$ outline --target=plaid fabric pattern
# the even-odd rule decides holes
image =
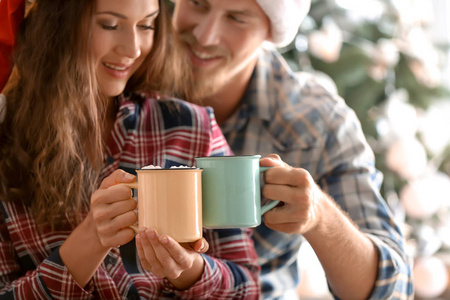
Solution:
[[[205,265],[204,273],[198,282],[188,290],[176,290],[167,279],[159,278],[141,268],[137,255],[134,241],[120,247],[111,250],[87,286],[81,287],[75,282],[61,260],[58,250],[71,231],[62,228],[56,232],[45,229],[41,232],[36,231],[30,209],[18,203],[0,202],[0,299],[177,299],[258,299],[260,294],[258,275],[260,271],[251,236],[251,231],[238,229],[222,230],[204,230],[204,236],[210,244],[210,250],[204,255]],[[211,109],[197,106],[177,100],[158,100],[144,95],[128,94],[120,97],[120,107],[108,147],[102,176],[105,177],[118,168],[134,172],[135,169],[151,164],[167,167],[183,165],[193,166],[195,156],[230,155],[230,150],[215,120]]]
[[[271,153],[278,153],[287,164],[308,170],[323,190],[331,196],[374,243],[378,249],[379,257],[378,278],[370,299],[411,299],[413,293],[410,258],[405,255],[403,236],[386,203],[379,194],[382,176],[374,167],[374,156],[364,137],[358,118],[340,97],[328,93],[311,75],[300,73],[293,73],[279,54],[265,49],[259,56],[257,65],[243,98],[242,105],[221,128],[231,148],[236,155],[261,154],[263,157]],[[289,235],[271,230],[263,224],[256,228],[253,237],[262,270],[262,290],[265,299],[282,299],[285,291],[294,289],[299,280],[297,261],[298,250],[304,238],[299,235]]]

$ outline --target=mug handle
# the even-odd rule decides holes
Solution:
[[[129,183],[121,183],[119,184],[124,185],[132,189],[138,189],[138,183],[136,180],[135,182]],[[130,225],[129,227],[137,234],[139,233],[139,229],[138,226],[134,225]]]
[[[263,215],[270,210],[278,205],[280,201],[276,200],[271,200],[270,202],[266,204],[261,207],[261,215]],[[262,173],[273,167],[261,167],[260,165],[260,173]]]

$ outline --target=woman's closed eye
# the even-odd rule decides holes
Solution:
[[[119,25],[113,25],[105,23],[101,23],[100,25],[102,29],[109,31],[117,30],[119,27]],[[155,28],[154,24],[150,24],[146,25],[146,24],[144,25],[137,25],[138,28],[142,30],[155,30]]]
[[[116,30],[118,27],[118,25],[101,24],[100,24],[101,27],[105,30]]]
[[[143,30],[155,30],[155,26],[154,22],[149,23],[151,24],[142,24],[138,25],[139,28]]]

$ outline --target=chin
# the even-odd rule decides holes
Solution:
[[[104,89],[101,89],[103,94],[108,97],[115,97],[121,94],[124,90],[125,86],[121,87],[117,87]]]
[[[225,84],[224,77],[222,73],[211,73],[205,74],[205,73],[195,77],[196,81],[196,87],[200,92],[201,94],[205,95],[205,97],[211,96],[215,94],[221,90],[224,86]]]

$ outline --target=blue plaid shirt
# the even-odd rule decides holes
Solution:
[[[404,238],[389,209],[379,192],[382,176],[374,167],[374,155],[366,141],[356,115],[339,96],[330,93],[314,80],[313,75],[293,73],[278,52],[263,50],[259,57],[258,62],[239,108],[222,127],[223,132],[234,153],[238,155],[261,154],[263,157],[271,153],[277,153],[289,165],[306,169],[325,192],[329,194],[373,242],[378,250],[379,258],[377,281],[369,299],[413,299],[413,290],[410,258],[405,253]],[[262,287],[265,299],[282,298],[283,293],[296,287],[299,277],[297,262],[298,251],[304,239],[301,235],[290,235],[272,230],[263,224],[256,228],[253,237],[262,270]]]

